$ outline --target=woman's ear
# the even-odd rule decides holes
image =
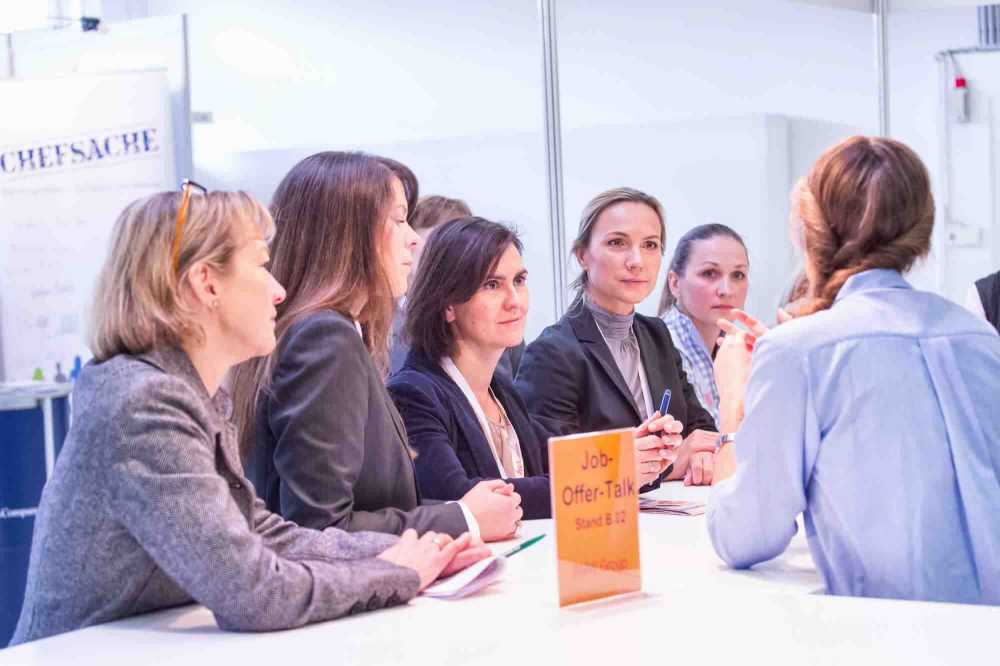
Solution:
[[[679,277],[675,271],[668,271],[667,278],[667,282],[669,290],[675,301],[678,297],[679,287]]]
[[[586,248],[577,248],[573,253],[580,267],[583,271],[587,271],[586,258]]]
[[[220,286],[214,271],[204,262],[198,262],[186,273],[186,279],[190,288],[189,292],[193,295],[196,302],[207,308],[218,307],[220,296]]]
[[[445,308],[445,321],[450,324],[455,322],[456,318],[455,312],[453,306],[450,305]]]

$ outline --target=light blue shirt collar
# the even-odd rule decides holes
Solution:
[[[836,302],[852,294],[879,289],[891,289],[895,288],[912,289],[911,285],[906,281],[898,271],[891,269],[870,269],[851,276],[844,284],[833,301]]]

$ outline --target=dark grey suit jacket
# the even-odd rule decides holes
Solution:
[[[458,503],[421,502],[418,494],[413,463],[403,423],[351,318],[328,309],[307,316],[292,326],[281,343],[270,389],[259,397],[256,412],[256,447],[247,457],[247,474],[270,509],[301,525],[320,529],[333,526],[350,531],[369,530],[398,534],[411,527],[422,533],[431,529],[457,536],[469,529]]]
[[[516,387],[534,417],[554,436],[636,426],[641,423],[640,411],[589,309],[579,301],[554,325],[548,327],[526,349],[516,378]],[[670,388],[672,396],[668,412],[683,424],[684,437],[696,429],[717,431],[713,417],[701,405],[683,370],[679,353],[673,345],[669,331],[661,319],[641,315],[636,313],[633,323],[655,410],[665,389]],[[646,487],[651,490],[658,482]]]
[[[266,510],[242,474],[235,429],[228,421],[229,401],[221,390],[213,402],[186,354],[178,349],[165,349],[138,357],[123,355],[84,367],[74,391],[75,418],[50,480],[45,487],[34,533],[25,600],[13,644],[161,608],[198,601],[211,609],[221,629],[270,630],[289,628],[354,612],[400,603],[418,593],[418,574],[374,557],[397,541],[385,534],[305,530]]]

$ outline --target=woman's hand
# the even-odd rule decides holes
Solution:
[[[728,319],[719,319],[717,323],[727,333],[722,338],[714,363],[715,379],[719,391],[720,413],[720,429],[724,432],[732,433],[737,430],[743,419],[744,408],[743,399],[751,368],[752,353],[758,339],[769,331],[768,327],[740,310],[735,309],[730,312]],[[750,330],[745,330],[735,325],[734,321],[744,324]]]
[[[669,415],[661,416],[657,411],[636,428],[634,435],[636,465],[638,482],[640,487],[656,481],[676,456],[675,450],[681,443],[682,424]]]
[[[418,538],[414,529],[407,529],[398,542],[380,554],[378,558],[391,562],[397,565],[410,568],[417,572],[420,580],[420,590],[422,591],[446,571],[453,573],[489,555],[489,549],[482,545],[474,546],[468,533],[463,534],[456,540],[447,535],[430,531]],[[456,562],[460,556],[462,560]]]
[[[689,465],[684,477],[684,485],[711,485],[713,480],[714,470],[714,460],[715,456],[712,453],[703,451],[692,454]]]
[[[520,495],[514,491],[514,486],[499,479],[479,482],[460,499],[473,514],[478,522],[481,536],[484,541],[495,541],[507,538],[514,534],[523,514]]]
[[[694,430],[684,440],[681,446],[676,449],[676,457],[669,480],[684,479],[686,485],[694,484],[699,485],[711,482],[712,454],[715,450],[718,433],[702,430]],[[707,481],[705,472],[706,466],[709,470]],[[697,471],[692,470],[692,465],[697,465]]]

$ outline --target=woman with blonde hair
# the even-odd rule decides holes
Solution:
[[[36,522],[25,599],[13,644],[157,609],[198,601],[211,609],[221,628],[244,631],[283,629],[406,601],[441,574],[484,556],[483,547],[468,548],[469,536],[453,541],[446,535],[408,533],[402,540],[382,534],[305,530],[264,509],[243,474],[226,394],[219,386],[231,365],[273,350],[275,309],[285,292],[269,273],[267,239],[274,230],[270,214],[247,194],[219,192],[193,197],[187,180],[181,193],[162,193],[131,203],[119,217],[96,291],[91,342],[95,359],[82,370],[74,393],[75,417],[51,479],[46,484]]]
[[[1000,431],[1000,417],[996,409],[996,378],[1000,373],[1000,340],[986,323],[941,296],[915,290],[900,275],[929,252],[934,220],[934,205],[927,172],[915,152],[898,142],[882,138],[852,137],[827,150],[797,187],[792,214],[793,238],[801,238],[807,279],[806,300],[795,319],[769,331],[738,311],[732,318],[750,325],[750,334],[723,320],[728,333],[716,358],[716,374],[721,396],[723,432],[736,433],[717,455],[716,480],[707,517],[716,552],[733,567],[748,567],[781,554],[796,531],[795,518],[802,512],[810,549],[830,594],[1000,604]]]
[[[575,302],[556,324],[547,328],[526,349],[515,384],[532,414],[553,436],[617,428],[640,427],[636,438],[639,479],[647,491],[659,485],[661,478],[703,485],[711,482],[713,452],[717,435],[713,416],[704,409],[682,369],[682,361],[663,320],[638,314],[635,307],[653,292],[662,261],[667,228],[658,199],[632,188],[618,188],[598,194],[585,206],[572,252],[583,270],[575,284],[578,290]],[[658,420],[660,405],[669,401],[667,421]],[[666,428],[647,433],[646,424],[663,422]]]
[[[409,528],[439,531],[456,536],[468,531],[489,541],[512,535],[521,516],[520,498],[510,485],[498,480],[478,484],[456,503],[422,501],[418,492],[406,430],[384,385],[388,361],[388,340],[395,302],[405,291],[417,238],[407,221],[409,212],[402,181],[378,158],[360,153],[324,152],[306,158],[292,168],[279,185],[271,203],[278,225],[273,244],[273,273],[286,287],[287,297],[277,310],[277,347],[271,355],[242,366],[235,376],[236,401],[249,475],[268,507],[301,525],[319,529],[335,526],[349,531],[370,530],[398,534]]]

